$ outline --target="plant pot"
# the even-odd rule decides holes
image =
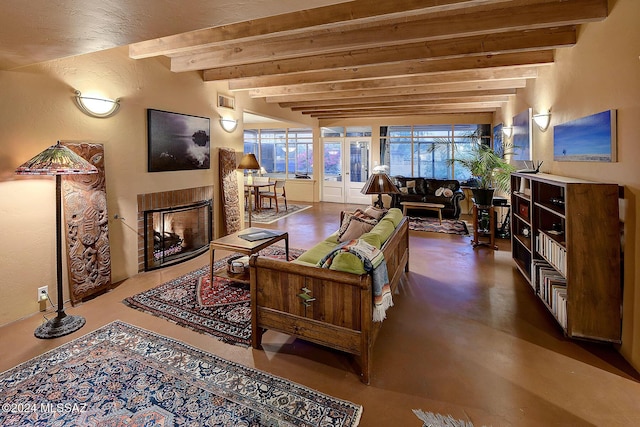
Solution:
[[[472,188],[472,192],[474,199],[475,204],[479,206],[491,206],[495,189],[491,188],[490,189]]]

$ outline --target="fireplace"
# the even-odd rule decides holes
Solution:
[[[138,271],[148,271],[168,266],[191,259],[207,251],[212,238],[213,210],[213,186],[201,187],[138,195]]]
[[[152,270],[170,265],[190,259],[206,251],[211,240],[211,210],[212,204],[210,200],[196,203],[185,206],[145,211],[144,215],[145,221],[145,270]]]

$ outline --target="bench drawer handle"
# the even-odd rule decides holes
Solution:
[[[305,287],[300,290],[303,292],[297,295],[302,301],[302,302],[306,308],[307,307],[311,306],[312,301],[313,302],[317,300],[309,294],[312,292],[307,288]]]

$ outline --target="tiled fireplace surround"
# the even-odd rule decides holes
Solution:
[[[137,202],[138,254],[138,272],[145,271],[144,224],[144,212],[155,209],[163,209],[188,205],[202,201],[213,200],[213,186],[204,186],[206,187],[189,188],[185,189],[137,195]]]

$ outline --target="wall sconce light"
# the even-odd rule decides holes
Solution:
[[[545,113],[541,113],[533,115],[533,119],[536,124],[540,130],[540,131],[544,132],[548,129],[550,122],[551,115],[550,111]]]
[[[510,138],[512,136],[513,132],[513,127],[509,126],[503,126],[502,130],[503,134],[506,138]]]
[[[221,126],[226,132],[230,133],[236,130],[238,124],[238,120],[230,118],[220,118],[220,122]]]
[[[89,116],[99,118],[105,118],[113,116],[119,109],[120,105],[120,99],[113,100],[106,98],[102,98],[91,96],[83,96],[79,90],[76,90],[75,95],[75,99],[76,103],[80,109],[82,111]]]

